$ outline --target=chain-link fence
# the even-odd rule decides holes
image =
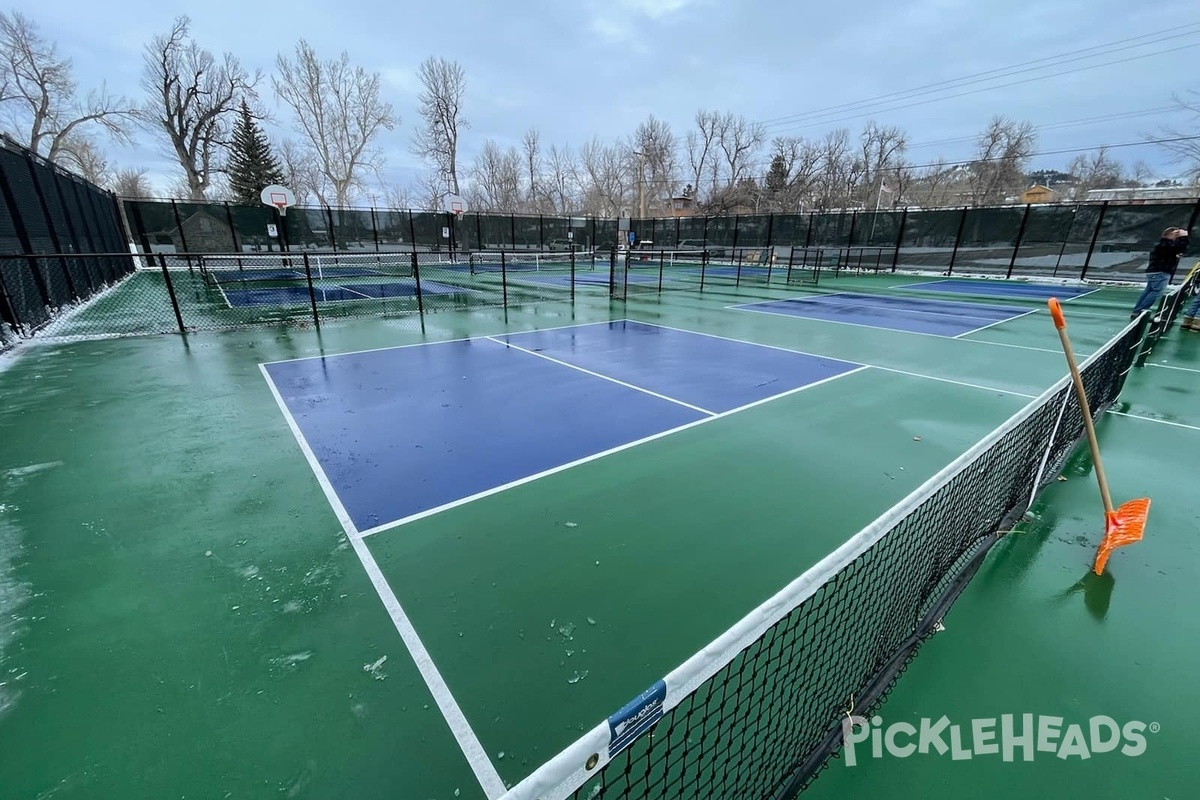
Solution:
[[[116,197],[44,160],[7,140],[0,142],[0,345],[19,337],[31,336],[64,310],[85,303],[129,275],[135,269],[120,224]],[[118,253],[115,257],[96,253]]]
[[[621,299],[648,293],[721,286],[809,284],[847,272],[933,272],[948,275],[1141,281],[1148,252],[1167,226],[1195,227],[1200,202],[1145,205],[1116,203],[923,210],[893,210],[638,219],[418,212],[376,209],[291,208],[284,217],[271,207],[177,201],[127,200],[123,202],[17,148],[0,150],[0,190],[9,213],[0,223],[0,307],[5,335],[69,338],[217,329],[284,322],[310,325],[341,317],[419,315],[439,310],[521,305],[597,292]]]

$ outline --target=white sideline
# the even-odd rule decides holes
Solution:
[[[506,787],[420,638],[337,495],[263,363],[259,367],[276,402],[362,565],[455,738],[466,759],[489,800],[493,800],[504,794]]]

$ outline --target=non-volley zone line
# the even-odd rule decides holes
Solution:
[[[841,292],[822,296],[812,296],[734,305],[733,309],[849,324],[952,338],[962,337],[1035,312],[1026,308],[954,301]]]
[[[263,365],[353,524],[365,537],[660,437],[758,405],[867,367],[848,361],[711,338],[643,323],[618,321],[273,363]]]

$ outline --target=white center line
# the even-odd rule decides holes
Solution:
[[[488,340],[515,350],[544,359],[549,361],[613,383],[624,387],[629,388],[672,403],[715,417],[717,413],[683,401],[587,369],[555,358],[539,352],[522,347],[495,337],[484,337]]]

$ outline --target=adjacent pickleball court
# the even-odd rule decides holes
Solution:
[[[1044,300],[1054,297],[1064,301],[1084,296],[1098,291],[1097,287],[1091,286],[1048,284],[1014,281],[1007,282],[991,281],[980,279],[948,279],[900,284],[891,288],[951,294],[960,294],[1019,299]]]
[[[747,311],[949,337],[963,336],[1032,313],[1031,309],[1012,306],[845,292],[735,305],[731,308]]]

